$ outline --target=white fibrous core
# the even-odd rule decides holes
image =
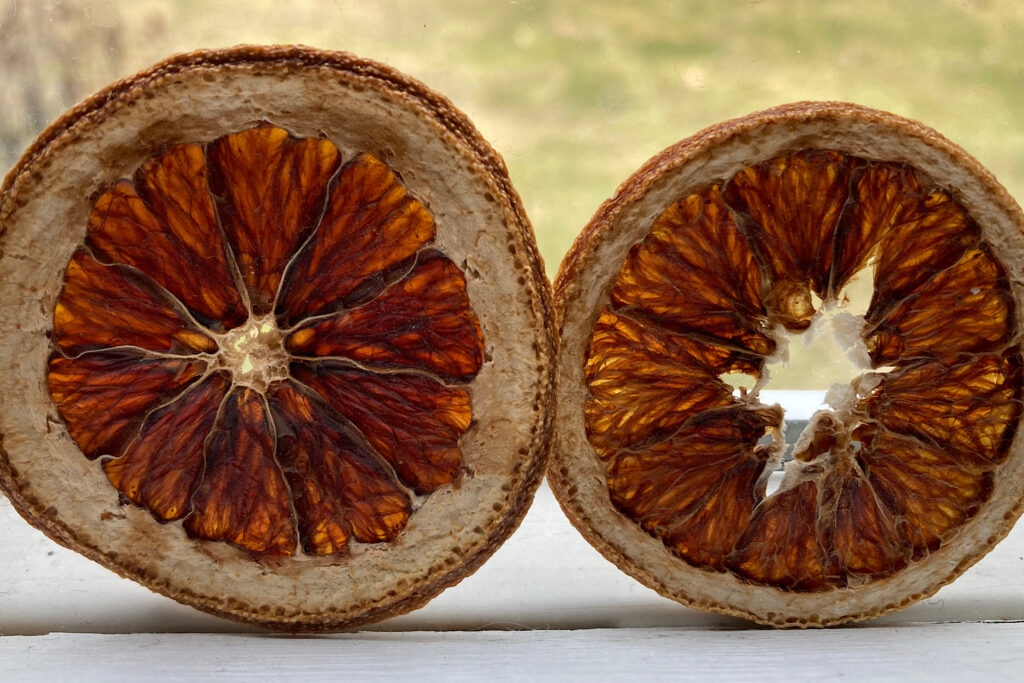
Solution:
[[[284,347],[283,337],[272,314],[261,317],[251,317],[242,325],[223,334],[218,341],[220,349],[217,355],[216,366],[229,372],[235,384],[249,387],[260,392],[265,392],[270,383],[288,378],[289,356]]]

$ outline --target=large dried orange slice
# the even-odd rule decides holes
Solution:
[[[4,309],[0,483],[22,515],[52,538],[157,591],[213,613],[277,628],[326,629],[357,625],[414,608],[476,569],[518,525],[542,476],[550,437],[554,342],[547,284],[529,225],[501,161],[461,113],[442,97],[387,67],[348,55],[305,48],[240,48],[179,56],[112,86],[68,113],[40,136],[6,180],[0,198],[0,300]]]
[[[1019,432],[1022,392],[1019,304],[1024,280],[1024,215],[996,180],[965,152],[925,126],[892,115],[848,104],[801,102],[711,127],[655,156],[604,204],[572,248],[556,280],[556,308],[561,332],[556,446],[548,477],[570,519],[604,555],[650,587],[685,604],[774,625],[825,625],[874,617],[932,594],[985,554],[1012,527],[1024,500],[1024,451]],[[835,387],[795,444],[781,437],[785,409],[759,397],[790,341],[827,321],[860,367],[851,384]]]

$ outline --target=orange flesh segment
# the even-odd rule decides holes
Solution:
[[[1005,458],[1021,412],[1022,378],[1020,348],[1012,345],[1016,313],[1005,271],[979,237],[978,227],[950,195],[904,164],[868,161],[834,152],[804,150],[750,167],[722,184],[727,216],[716,216],[716,226],[738,225],[753,255],[753,265],[742,272],[720,272],[704,281],[722,290],[709,293],[679,265],[680,246],[694,241],[723,260],[746,251],[731,243],[728,231],[708,231],[706,222],[677,220],[680,209],[717,196],[717,184],[675,203],[653,224],[651,234],[631,250],[612,289],[611,304],[596,322],[584,368],[589,394],[584,417],[589,440],[606,467],[610,499],[621,510],[694,567],[730,572],[746,581],[796,591],[822,591],[888,577],[954,536],[991,494],[992,469]],[[717,376],[731,368],[758,375],[765,353],[735,342],[749,332],[749,301],[734,303],[732,329],[714,331],[719,348],[699,326],[672,325],[670,310],[684,311],[712,300],[730,301],[736,286],[758,271],[764,318],[795,332],[807,328],[814,313],[810,293],[837,298],[858,270],[873,264],[875,290],[863,335],[874,366],[896,366],[869,395],[853,407],[853,417],[822,419],[780,491],[760,501],[749,471],[754,442],[706,426],[705,443],[698,443],[699,426],[732,401]],[[703,514],[701,491],[727,489],[738,507],[716,515]],[[717,535],[702,534],[701,519],[718,521]],[[725,349],[745,348],[746,356],[728,356]],[[710,319],[728,321],[729,310]],[[719,354],[693,351],[718,347]]]
[[[962,207],[946,193],[929,187],[915,171],[903,164],[873,163],[866,167],[854,184],[850,203],[843,215],[837,237],[839,259],[832,277],[832,292],[838,294],[846,283],[871,257],[875,258],[875,293],[870,310],[883,314],[936,274],[957,262],[967,250],[978,243],[978,229]]]
[[[223,540],[248,550],[273,555],[292,554],[297,540],[289,503],[289,495],[283,474],[274,457],[275,445],[262,396],[248,387],[232,390],[226,401],[208,443],[205,469],[201,483],[192,498],[194,512],[185,519],[184,525],[190,536],[208,540]]]
[[[75,252],[67,268],[64,286],[54,311],[54,340],[61,351],[70,356],[84,352],[122,346],[179,354],[215,351],[216,343],[185,317],[170,298],[164,295],[148,277],[124,265],[102,265],[85,250]]]
[[[701,193],[692,195],[668,208],[655,222],[649,235],[632,249],[611,293],[615,308],[623,312],[635,309],[674,331],[695,333],[748,349],[753,353],[768,354],[773,350],[773,342],[764,333],[767,322],[761,298],[761,279],[757,261],[722,201],[718,186],[714,186]]]
[[[210,187],[224,231],[249,294],[253,315],[262,316],[272,311],[286,265],[296,250],[315,229],[323,211],[327,187],[340,162],[339,150],[328,140],[294,138],[282,129],[266,126],[223,137],[211,144],[207,151]]]
[[[316,236],[297,256],[289,272],[279,311],[287,324],[293,324],[305,317],[327,313],[359,300],[383,287],[390,269],[400,264],[434,239],[435,231],[433,218],[420,202],[409,195],[391,170],[370,154],[362,154],[342,168],[331,192],[325,214]]]
[[[434,237],[433,218],[387,166],[366,153],[341,167],[341,152],[327,139],[297,138],[276,127],[262,126],[208,144],[171,146],[97,198],[85,243],[72,257],[54,316],[54,352],[49,360],[48,387],[71,436],[88,458],[99,458],[113,486],[162,521],[181,520],[190,537],[226,542],[259,555],[345,554],[352,543],[393,542],[414,512],[410,491],[424,495],[455,479],[461,463],[460,439],[473,420],[468,385],[483,366],[483,336],[459,268],[430,244]],[[319,393],[275,376],[262,383],[250,364],[288,356],[283,344],[302,357],[301,370]]]
[[[123,181],[97,199],[90,216],[87,243],[104,261],[130,265],[147,274],[181,301],[208,326],[230,329],[244,322],[248,315],[231,275],[212,201],[208,192],[205,157],[199,145],[180,145],[145,163],[135,175],[134,182]]]
[[[1013,330],[1014,301],[1006,282],[1003,269],[986,249],[976,249],[967,252],[956,264],[939,273],[896,307],[890,314],[875,327],[866,341],[873,365],[904,363],[921,358],[930,358],[999,349],[1008,342]]]
[[[613,502],[639,522],[643,528],[665,539],[666,543],[694,565],[720,571],[723,558],[732,548],[755,506],[764,496],[763,475],[768,453],[756,449],[756,442],[768,426],[775,426],[778,415],[769,410],[759,414],[739,406],[703,412],[687,422],[671,439],[645,449],[620,451],[608,465],[608,484]]]
[[[725,201],[736,213],[736,220],[765,268],[772,284],[767,296],[773,303],[779,321],[792,331],[805,330],[814,311],[810,304],[809,289],[824,297],[827,293],[833,257],[833,244],[839,218],[849,196],[849,183],[852,166],[847,158],[835,151],[807,150],[751,166],[737,174],[727,185],[724,194]]]
[[[819,526],[831,526],[830,532],[832,547],[829,565],[835,565],[839,571],[833,581],[854,584],[871,578],[887,576],[905,567],[910,558],[910,551],[894,529],[894,516],[878,499],[875,491],[855,461],[851,459],[830,475],[832,481],[825,482],[824,489],[832,495],[819,501]]]
[[[367,441],[395,470],[403,482],[419,494],[430,491],[454,479],[460,463],[458,439],[469,427],[471,418],[470,392],[465,387],[445,385],[425,375],[410,373],[371,374],[343,363],[324,360],[316,363],[298,362],[293,364],[292,376],[315,391],[338,414],[353,424]]]
[[[828,540],[821,537],[817,521],[817,506],[818,488],[814,481],[808,480],[788,490],[774,494],[761,503],[726,562],[727,566],[738,575],[754,582],[797,591],[823,590],[829,586],[829,575],[834,573],[824,549],[829,545]]]
[[[191,499],[203,470],[206,457],[205,445],[221,404],[228,391],[230,383],[223,375],[216,374],[170,403],[151,413],[122,456],[104,463],[104,469],[112,484],[132,501],[149,509],[158,520],[167,521],[181,518],[191,512]]]
[[[479,370],[482,363],[482,335],[479,324],[470,307],[463,273],[446,257],[434,254],[427,257],[404,278],[364,305],[318,321],[291,334],[287,341],[288,351],[297,356],[341,356],[374,367],[419,369],[436,375],[445,382],[469,381]]]
[[[94,458],[105,455],[118,455],[151,409],[160,403],[174,397],[201,376],[206,363],[183,359],[148,358],[131,352],[106,352],[87,354],[71,360],[55,352],[50,358],[47,376],[49,391],[70,434],[87,457]]]
[[[886,375],[881,383],[863,403],[866,411],[872,418],[894,433],[908,435],[919,441],[970,456],[979,456],[996,464],[1007,455],[1008,446],[1021,412],[1021,405],[1016,387],[1021,385],[1020,348],[1014,347],[1004,353],[953,357],[943,362],[926,362]]]
[[[894,520],[894,528],[910,548],[914,559],[936,550],[946,538],[975,513],[991,492],[991,471],[974,463],[970,458],[950,454],[942,450],[922,444],[919,440],[909,439],[880,430],[871,449],[862,457],[869,471],[869,480],[879,500],[884,501]]]
[[[660,332],[606,310],[596,324],[585,372],[590,392],[585,410],[588,438],[600,456],[607,457],[623,449],[638,449],[669,437],[691,416],[708,409],[731,405],[732,390],[716,375],[733,365],[733,353],[681,337]]]
[[[278,427],[278,460],[286,475],[293,497],[301,540],[305,552],[313,554],[334,554],[347,551],[349,537],[365,543],[392,541],[404,527],[411,513],[411,503],[408,495],[394,482],[385,467],[363,448],[344,426],[331,416],[330,411],[286,381],[272,387],[269,399]]]

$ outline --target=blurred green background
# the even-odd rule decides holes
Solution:
[[[1019,198],[1024,193],[1024,4],[1013,0],[801,1],[698,2],[504,1],[369,2],[304,0],[231,2],[130,0],[0,0],[0,169],[6,172],[34,136],[62,111],[95,90],[175,52],[242,43],[298,43],[349,51],[393,65],[445,94],[471,118],[504,158],[534,226],[551,276],[574,238],[601,202],[646,159],[668,145],[712,123],[780,103],[803,99],[842,99],[886,109],[930,124],[980,159]],[[802,372],[793,372],[792,388],[803,387]]]

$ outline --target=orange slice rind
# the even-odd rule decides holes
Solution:
[[[0,377],[5,406],[1,416],[0,484],[21,514],[53,539],[158,592],[218,615],[279,629],[320,630],[350,627],[414,609],[476,569],[518,525],[544,472],[553,412],[553,327],[546,281],[530,227],[500,159],[449,101],[394,70],[350,55],[303,48],[241,47],[177,56],[101,92],[60,118],[27,152],[0,188],[0,299],[11,323],[0,333],[7,360]]]
[[[1024,215],[995,178],[965,152],[921,124],[856,105],[828,102],[787,105],[714,126],[654,156],[603,205],[569,251],[556,280],[556,310],[560,329],[557,442],[548,478],[570,520],[596,548],[630,575],[680,603],[777,626],[818,626],[868,619],[924,598],[963,572],[1007,533],[1021,512],[1024,493],[1024,447],[1017,429],[1022,398],[1020,288],[1024,265]],[[819,316],[845,305],[847,285],[869,266],[875,292],[862,317],[843,313],[848,345],[868,367],[811,420],[775,488],[767,485],[783,454],[781,409],[757,400],[770,363],[792,334],[805,334]],[[732,389],[723,376],[739,371],[752,376],[754,389]]]

